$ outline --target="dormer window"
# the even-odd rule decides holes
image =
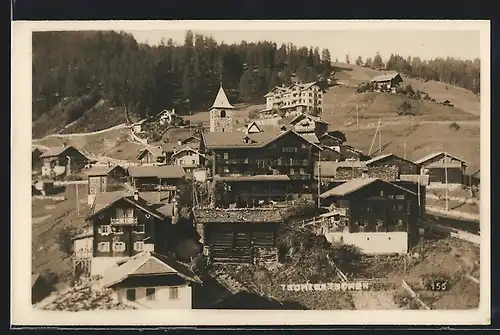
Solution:
[[[243,142],[249,144],[247,143],[251,143],[251,139],[247,136],[243,139]]]

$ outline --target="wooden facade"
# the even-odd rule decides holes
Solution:
[[[275,262],[278,258],[278,252],[276,244],[276,237],[279,225],[282,221],[278,211],[274,210],[254,209],[247,209],[243,210],[239,209],[220,210],[210,209],[196,209],[194,212],[195,222],[204,247],[204,252],[209,255],[212,262],[219,263],[240,263],[253,264]]]
[[[317,146],[309,142],[295,132],[289,131],[278,136],[264,146],[239,146],[235,147],[230,145],[224,148],[213,148],[213,175],[223,177],[275,175],[279,175],[288,176],[294,191],[300,194],[309,194],[313,193],[313,173],[314,161],[317,159],[318,153],[321,149]]]
[[[419,204],[418,195],[414,192],[418,186],[403,182],[398,185],[394,183],[372,178],[365,179],[354,179],[339,185],[321,195],[323,206],[330,206],[331,211],[338,211],[340,219],[330,228],[330,232],[359,233],[380,233],[407,232],[408,243],[416,235],[418,222],[423,214],[426,202]],[[422,187],[421,200],[425,198],[425,187]]]
[[[375,167],[396,166],[398,169],[398,175],[416,175],[420,174],[421,167],[420,165],[406,159],[397,156],[393,154],[388,154],[386,155],[382,155],[371,159],[366,161],[366,165],[370,167]]]
[[[136,205],[139,202],[130,197],[123,197],[114,202],[101,210],[91,215],[88,219],[92,221],[93,229],[93,257],[130,257],[144,251],[154,251],[163,252],[168,250],[170,241],[171,219],[147,208],[145,202],[140,206]]]
[[[47,176],[59,176],[78,172],[84,168],[89,162],[88,158],[75,148],[71,146],[60,148],[55,148],[47,151],[39,157],[43,160],[42,175]]]
[[[464,179],[465,171],[467,167],[467,163],[461,159],[443,152],[439,152],[415,161],[428,171],[430,182],[435,183],[444,183],[446,182],[456,184],[463,184],[465,180]]]
[[[124,181],[127,175],[126,170],[120,166],[115,166],[113,167],[93,167],[88,173],[88,194],[94,194],[104,192],[108,192],[115,191],[121,188]]]

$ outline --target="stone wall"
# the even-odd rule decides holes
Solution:
[[[253,251],[254,255],[254,262],[256,265],[274,263],[278,261],[278,248],[270,248],[254,247]]]

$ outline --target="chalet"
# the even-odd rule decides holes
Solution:
[[[186,173],[182,167],[174,165],[148,166],[129,166],[128,171],[129,176],[134,189],[138,191],[141,196],[152,202],[160,202],[166,199],[166,200],[171,201],[176,194],[178,185],[186,175]]]
[[[267,131],[256,133],[231,132],[221,136],[215,133],[203,133],[204,147],[212,154],[212,176],[217,177],[233,177],[279,175],[285,175],[289,177],[288,186],[291,197],[296,197],[301,195],[309,196],[313,193],[312,186],[313,162],[321,149],[318,145],[312,143],[292,130],[284,132]],[[268,181],[262,179],[262,184]]]
[[[272,209],[218,209],[196,208],[193,211],[195,223],[203,245],[204,245],[204,252],[210,259],[213,263],[236,263],[257,264],[277,262],[278,258],[278,249],[276,244],[277,232],[280,225],[283,221],[279,211]]]
[[[174,109],[170,110],[164,110],[161,112],[158,120],[159,120],[160,125],[172,125],[176,123],[177,121],[181,119],[181,117],[177,115]]]
[[[318,136],[319,141],[322,146],[328,147],[333,149],[336,151],[340,152],[342,145],[345,141],[342,139],[332,134],[327,132],[322,135]]]
[[[32,304],[35,304],[41,301],[45,298],[50,295],[53,290],[52,286],[43,275],[39,274],[31,274],[31,287],[32,285],[31,294]]]
[[[52,148],[43,153],[40,157],[43,161],[42,172],[42,176],[46,176],[55,177],[67,175],[80,171],[86,166],[89,160],[84,154],[72,146],[65,146],[63,147]]]
[[[132,124],[132,131],[135,133],[141,133],[145,130],[144,126],[145,126],[146,119],[142,119],[144,120],[140,120]]]
[[[387,74],[381,75],[374,77],[370,80],[370,84],[374,85],[376,89],[392,89],[400,85],[403,81],[402,76],[398,73],[390,73],[392,74]]]
[[[416,175],[420,174],[421,166],[411,161],[397,156],[391,153],[387,153],[389,154],[380,155],[369,160],[365,162],[367,166],[372,167],[395,166],[398,168],[398,178],[400,174],[401,175]]]
[[[333,219],[328,221],[324,229],[325,235],[329,241],[339,241],[359,247],[364,253],[373,254],[407,253],[417,230],[417,224],[420,220],[424,205],[419,207],[418,193],[391,182],[375,178],[359,178],[347,181],[319,195],[324,205],[329,205],[334,214]]]
[[[329,124],[325,121],[318,117],[303,113],[290,120],[290,123],[293,127],[294,131],[300,134],[314,134],[319,137],[327,133]]]
[[[184,265],[171,258],[155,252],[148,251],[144,251],[111,267],[104,272],[101,282],[102,287],[112,289],[116,298],[119,302],[126,300],[140,307],[148,309],[192,309],[192,288],[193,284],[202,284],[200,278]]]
[[[34,172],[39,169],[40,169],[42,165],[40,159],[40,157],[43,153],[40,149],[36,148],[32,148],[32,171]]]
[[[148,147],[141,149],[138,154],[137,159],[141,165],[146,164],[161,164],[165,163],[166,158],[161,146],[148,146]]]
[[[443,152],[436,152],[415,161],[415,163],[421,166],[428,171],[429,177],[431,183],[463,184],[465,171],[467,167],[467,162],[459,158]]]
[[[127,171],[119,165],[112,166],[108,164],[109,165],[95,165],[90,168],[86,173],[88,177],[88,204],[91,205],[95,197],[95,194],[103,192],[109,192],[116,191],[122,189],[125,179],[127,175]]]
[[[171,155],[171,160],[173,164],[182,167],[186,173],[190,173],[199,168],[204,166],[205,156],[195,149],[190,147],[188,145],[176,151]]]
[[[155,251],[165,253],[171,251],[176,237],[172,235],[172,204],[165,204],[152,205],[139,196],[137,192],[133,195],[123,191],[97,193],[92,208],[92,212],[85,220],[91,222],[93,235],[93,243],[91,269],[91,275],[102,274],[103,270],[112,265],[118,260],[129,258],[143,251]]]

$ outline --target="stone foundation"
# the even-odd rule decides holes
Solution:
[[[253,252],[254,263],[255,265],[264,264],[268,264],[278,262],[278,248],[270,248],[254,247]]]

